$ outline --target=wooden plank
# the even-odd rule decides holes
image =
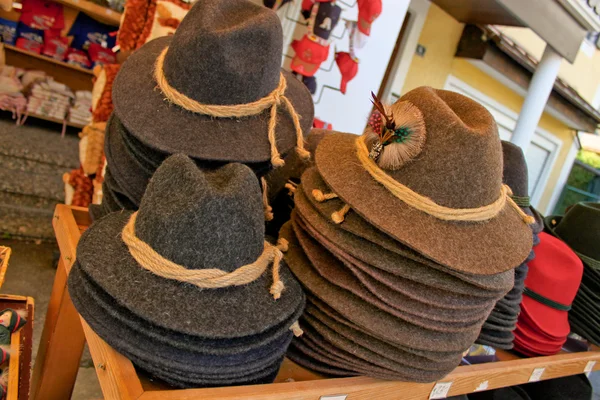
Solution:
[[[68,7],[82,11],[101,22],[118,27],[120,25],[121,13],[117,12],[113,10],[85,0],[52,0]]]
[[[25,50],[9,44],[4,44],[4,48],[8,50],[27,55],[30,57],[41,60],[67,68],[93,76],[93,73],[91,69],[86,69],[72,64],[39,54]]]
[[[33,53],[27,52],[5,44],[4,47],[5,60],[6,64],[29,70],[42,70],[56,81],[66,85],[73,90],[85,90],[92,91],[92,86],[93,72],[79,67],[76,67],[66,63],[54,60],[48,57],[38,55],[32,56]]]
[[[57,240],[61,252],[61,256],[56,274],[41,340],[35,363],[32,381],[31,398],[43,400],[60,400],[70,398],[78,371],[79,363],[85,342],[85,338],[78,314],[73,305],[66,286],[68,273],[75,259],[76,246],[80,236],[78,227],[68,206],[57,205],[53,221]]]
[[[10,348],[14,351],[9,360],[9,376],[8,380],[6,400],[18,400],[19,396],[19,382],[20,378],[19,374],[20,360],[21,334],[20,330],[19,332],[12,333],[11,338]]]
[[[3,246],[0,246],[0,287],[2,286],[4,282],[11,254],[11,248]]]
[[[144,391],[131,361],[118,353],[96,334],[81,317],[81,323],[83,327],[90,352],[92,356],[99,381],[105,398],[113,400],[134,400],[139,398]]]
[[[19,400],[29,400],[30,387],[31,381],[32,355],[33,349],[33,335],[35,320],[34,299],[31,297],[27,297],[26,307],[28,314],[28,322],[21,330],[21,351],[19,371],[20,371],[19,384]]]
[[[234,400],[242,397],[246,400],[277,400],[291,398],[295,400],[313,400],[325,395],[347,395],[354,400],[372,400],[375,394],[378,400],[397,400],[401,392],[403,400],[427,399],[436,383],[419,383],[386,381],[363,377],[328,379],[298,382],[293,382],[237,387],[157,391],[146,391],[139,400],[190,400],[198,398],[216,400]],[[600,361],[600,352],[585,352],[581,353],[563,354],[552,356],[458,367],[439,382],[453,382],[448,395],[452,396],[474,392],[479,385],[486,382],[488,389],[493,389],[527,383],[535,368],[546,368],[540,380],[549,379],[583,373],[588,361]],[[600,363],[596,363],[594,370],[600,369]]]

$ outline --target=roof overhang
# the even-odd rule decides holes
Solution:
[[[468,24],[491,25],[504,25],[526,27],[530,28],[564,58],[573,63],[587,32],[558,2],[550,0],[433,0],[431,1],[459,21]]]
[[[476,60],[480,63],[484,64],[486,69],[494,71],[498,76],[511,82],[518,92],[526,93],[533,74],[537,66],[537,61],[515,43],[492,27],[483,27],[471,25],[467,25],[464,30],[458,46],[456,56]],[[547,104],[552,114],[574,129],[579,131],[594,132],[600,123],[600,112],[593,107],[572,88],[562,80],[557,79]]]

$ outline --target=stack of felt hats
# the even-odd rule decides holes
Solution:
[[[524,288],[524,284],[528,269],[527,263],[536,257],[532,249],[526,260],[514,269],[514,286],[503,298],[499,300],[484,324],[476,343],[492,346],[501,349],[509,349],[513,348],[514,331],[520,311],[520,305]],[[543,229],[543,220],[539,213],[530,205],[528,193],[528,172],[525,158],[521,148],[509,142],[502,141],[503,161],[503,181],[512,191],[511,198],[526,214],[535,218],[535,223],[531,225],[534,247],[539,241],[538,235]]]
[[[105,153],[108,165],[103,190],[106,199],[101,207],[92,207],[93,216],[98,217],[120,209],[137,209],[149,179],[160,164],[169,156],[176,153],[187,154],[201,168],[213,169],[230,162],[239,162],[247,165],[260,177],[264,177],[275,167],[282,167],[287,157],[296,152],[304,159],[310,155],[304,147],[304,138],[311,128],[314,112],[312,97],[304,85],[280,67],[283,39],[280,20],[273,11],[247,0],[200,0],[189,11],[174,35],[153,40],[134,52],[121,67],[113,84],[114,111],[107,124],[105,143]],[[266,178],[265,187],[273,198],[286,183],[285,177],[275,182]]]
[[[92,224],[82,236],[77,248],[77,260],[69,275],[68,288],[75,307],[90,327],[106,342],[152,376],[178,387],[217,386],[273,382],[294,332],[300,334],[297,321],[304,308],[305,298],[300,286],[282,260],[281,244],[274,245],[264,241],[264,222],[260,186],[254,173],[245,165],[232,163],[211,172],[202,171],[185,155],[173,155],[160,166],[151,180],[137,212],[126,211],[110,214]]]
[[[494,119],[484,107],[459,94],[422,87],[409,92],[391,106],[384,106],[375,99],[380,115],[362,136],[340,133],[326,134],[316,149],[315,168],[307,169],[295,193],[295,206],[291,222],[283,226],[279,236],[289,240],[286,262],[306,290],[307,308],[299,323],[305,334],[294,340],[288,351],[288,357],[303,366],[325,374],[337,376],[364,375],[381,378],[425,382],[438,380],[458,365],[464,352],[472,345],[495,304],[514,286],[514,269],[526,259],[532,247],[532,233],[527,223],[534,222],[509,198],[510,190],[502,184],[502,149]]]
[[[578,203],[569,208],[564,216],[550,216],[545,219],[546,228],[549,233],[564,241],[577,255],[583,263],[583,275],[580,286],[569,314],[569,320],[572,332],[576,333],[596,345],[600,345],[600,203]]]
[[[564,243],[558,239],[542,231],[539,235],[540,243],[535,249],[536,257],[529,265],[529,271],[525,284],[524,294],[517,326],[514,332],[514,350],[524,355],[531,356],[556,354],[560,351],[570,332],[568,316],[571,305],[580,285],[583,272],[583,266],[576,254]]]

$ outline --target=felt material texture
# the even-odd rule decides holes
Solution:
[[[480,275],[462,274],[439,265],[423,265],[397,252],[389,251],[373,242],[362,240],[358,237],[345,231],[330,223],[319,213],[315,212],[309,201],[305,190],[301,191],[297,189],[295,196],[296,210],[304,219],[308,225],[312,225],[316,230],[345,252],[359,259],[369,265],[403,277],[410,276],[412,280],[420,282],[435,288],[445,289],[452,292],[473,296],[498,299],[505,295],[514,286],[514,273],[510,271],[488,276]],[[303,179],[308,174],[304,173]]]
[[[83,271],[79,265],[75,263],[74,268],[73,278],[69,278],[69,291],[80,299],[81,308],[85,309],[82,313],[109,324],[113,337],[111,341],[119,343],[123,341],[136,344],[140,349],[149,348],[161,354],[161,358],[180,360],[196,360],[204,363],[206,359],[212,366],[230,366],[240,362],[250,363],[277,348],[290,338],[290,325],[298,319],[303,307],[297,311],[287,320],[274,329],[267,330],[258,335],[224,340],[213,340],[180,334],[180,333],[152,325],[128,313],[94,283]]]
[[[327,185],[355,212],[382,231],[440,264],[461,272],[483,275],[492,275],[515,268],[527,257],[532,246],[531,230],[523,221],[520,215],[507,204],[496,217],[484,222],[451,222],[441,220],[413,208],[396,197],[371,177],[357,159],[355,147],[356,135],[336,133],[323,139],[316,151],[316,167]],[[471,150],[475,154],[467,156],[464,147],[469,145],[469,141],[462,144],[461,151],[454,152],[461,160],[462,169],[445,158],[461,140],[447,144],[431,154],[435,161],[409,173],[404,169],[421,164],[427,149],[435,147],[435,143],[430,143],[431,136],[429,132],[425,149],[419,156],[419,162],[413,162],[398,171],[394,178],[422,195],[427,195],[429,191],[417,186],[414,181],[427,182],[441,191],[448,184],[440,182],[456,182],[448,176],[462,171],[461,176],[468,176],[472,172],[480,169],[481,161],[468,160],[475,157],[483,159],[481,151]],[[485,203],[471,203],[465,197],[465,203],[453,201],[442,205],[449,206],[477,207],[493,202],[500,194],[500,179],[494,198],[486,199],[491,195],[483,196]],[[461,189],[464,193],[455,195],[459,198],[472,193],[472,187],[490,187],[489,183],[476,184],[478,179],[469,180],[469,186]],[[422,176],[444,175],[431,181]],[[443,171],[429,171],[441,165],[445,166]],[[487,176],[479,179],[494,181],[492,177]],[[447,198],[454,199],[453,188]],[[490,154],[490,163],[496,158]],[[446,162],[440,163],[441,158]],[[479,197],[474,195],[469,198]]]
[[[519,146],[507,141],[501,141],[503,158],[503,183],[507,184],[513,192],[513,196],[529,198],[528,187],[528,173],[526,160],[522,150]],[[542,231],[544,226],[542,216],[531,206],[522,208],[526,214],[535,218],[535,223],[530,226],[534,233],[538,234]]]
[[[303,285],[306,290],[326,303],[345,317],[369,331],[372,335],[402,346],[426,350],[434,348],[444,351],[456,351],[460,354],[474,342],[482,325],[474,325],[472,329],[464,332],[437,332],[425,329],[394,317],[367,303],[362,301],[358,297],[331,284],[319,275],[306,257],[296,239],[289,223],[282,227],[281,236],[289,240],[289,248],[286,253],[285,258],[291,270]]]
[[[600,240],[600,204],[594,203],[577,203],[568,210],[554,229],[556,235],[564,241],[575,251],[600,262],[600,246],[597,245]]]
[[[432,330],[451,331],[469,329],[471,324],[480,323],[489,313],[489,303],[480,310],[471,310],[467,313],[463,310],[443,309],[437,309],[427,304],[422,303],[391,289],[386,290],[387,286],[374,284],[376,290],[371,290],[368,285],[373,283],[358,268],[354,268],[349,264],[343,264],[324,248],[318,245],[302,228],[302,222],[295,218],[296,214],[292,213],[292,225],[296,236],[304,252],[320,275],[331,283],[347,290],[380,309],[398,317]],[[429,294],[434,296],[435,292]]]
[[[286,97],[290,100],[299,116],[304,136],[310,130],[314,114],[312,98],[306,87],[289,73],[280,69],[283,38],[281,23],[273,11],[245,0],[223,1],[201,0],[192,7],[173,36],[156,39],[147,43],[129,57],[120,70],[113,87],[113,99],[115,111],[128,131],[148,147],[167,153],[185,152],[192,157],[211,160],[246,162],[262,162],[272,159],[267,136],[270,110],[266,109],[257,115],[239,118],[217,118],[183,110],[178,106],[165,101],[164,96],[157,88],[153,74],[156,59],[165,47],[169,47],[164,60],[164,72],[169,84],[187,96],[203,104],[220,105],[244,104],[263,98],[276,88],[282,74],[287,82]],[[296,146],[296,134],[292,118],[284,106],[279,105],[276,128],[277,146],[281,154],[287,153]],[[214,135],[215,131],[226,132],[226,135]]]
[[[131,212],[113,213],[95,222],[82,236],[78,246],[77,259],[86,274],[121,305],[140,317],[156,325],[189,335],[211,338],[231,338],[256,334],[279,324],[295,311],[303,300],[302,290],[285,265],[281,263],[280,276],[285,288],[280,299],[275,301],[269,291],[272,281],[270,265],[259,279],[246,285],[214,289],[201,289],[193,285],[162,278],[149,272],[140,266],[131,255],[120,234],[130,217]],[[142,201],[135,225],[136,235],[164,257],[187,268],[216,268],[230,272],[244,265],[254,262],[263,251],[264,225],[260,189],[255,176],[249,168],[240,164],[230,164],[214,172],[202,172],[188,157],[177,155],[167,159],[154,175]],[[181,303],[182,298],[190,300]]]

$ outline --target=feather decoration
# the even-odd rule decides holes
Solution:
[[[369,155],[381,168],[389,170],[396,170],[415,158],[422,150],[426,137],[425,123],[421,111],[414,105],[407,101],[399,101],[390,106],[384,106],[374,93],[372,101],[376,109],[369,121],[365,134],[367,147],[371,149]]]

